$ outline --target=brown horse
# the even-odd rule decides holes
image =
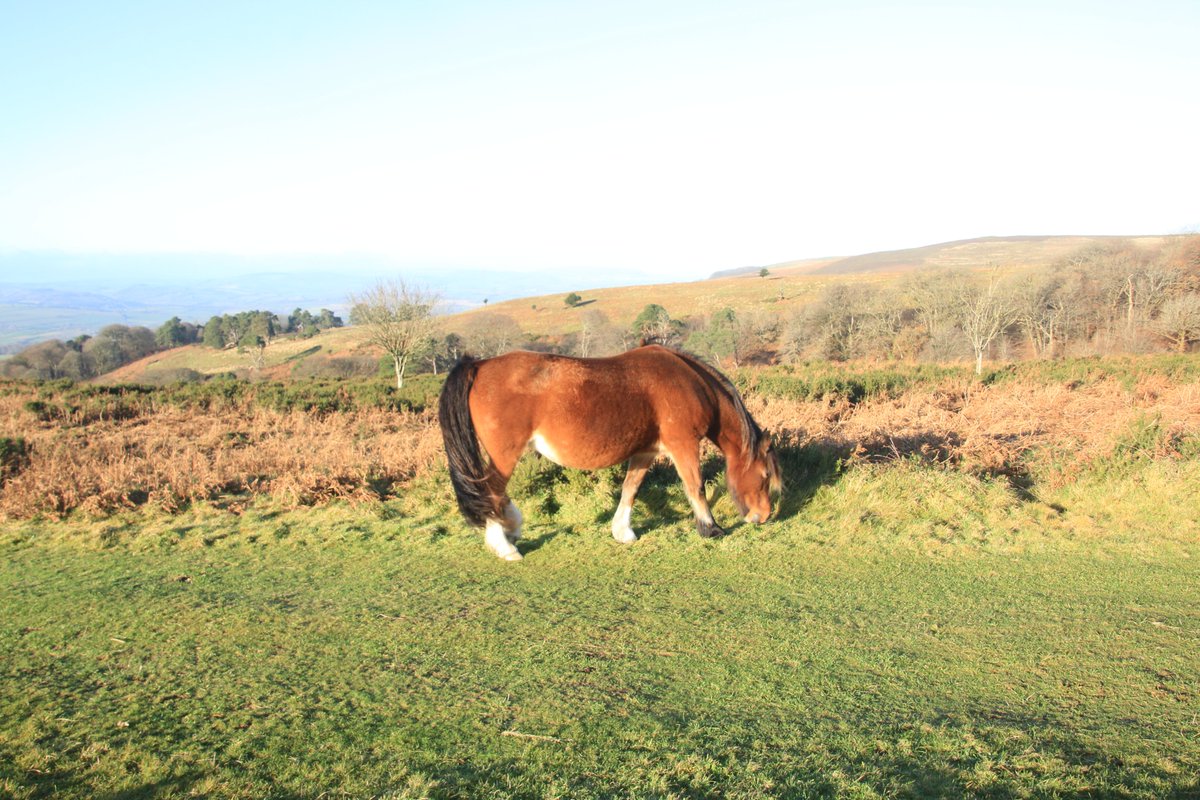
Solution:
[[[728,488],[743,517],[751,523],[765,522],[771,511],[771,494],[781,490],[780,469],[769,439],[750,416],[735,388],[720,372],[689,355],[652,344],[609,358],[584,359],[519,351],[484,360],[463,357],[448,376],[439,401],[440,422],[457,502],[467,522],[485,527],[485,543],[503,560],[522,559],[514,544],[520,536],[522,516],[506,493],[506,486],[518,460],[529,444],[556,464],[581,469],[601,469],[628,460],[628,471],[611,530],[618,541],[631,542],[638,538],[630,526],[632,502],[647,471],[657,454],[671,458],[683,482],[701,537],[723,536],[724,531],[715,523],[704,495],[700,471],[700,441],[708,437],[726,456]]]

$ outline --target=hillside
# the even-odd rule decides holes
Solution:
[[[1170,236],[1113,237],[1097,236],[1014,236],[1010,237],[985,237],[934,244],[920,247],[848,256],[796,260],[764,265],[772,274],[789,276],[805,274],[844,275],[874,272],[898,272],[927,267],[958,267],[975,268],[993,265],[1001,268],[1044,267],[1082,248],[1102,242],[1120,239],[1130,240],[1143,247],[1159,246]],[[714,272],[709,278],[756,277],[763,266],[750,266]]]
[[[197,343],[164,351],[126,365],[95,380],[100,383],[132,383],[141,382],[167,371],[189,369],[205,374],[215,374],[245,370],[250,366],[250,355],[232,350],[217,350]],[[370,354],[370,348],[362,341],[362,332],[351,328],[337,328],[322,332],[309,339],[276,338],[264,351],[264,368],[266,374],[283,378],[291,364],[318,353],[326,357]]]
[[[840,275],[885,271],[890,272],[926,268],[974,268],[990,266],[1006,269],[1046,267],[1072,253],[1090,245],[1125,238],[1120,237],[1070,236],[1021,236],[1017,237],[988,237],[944,243],[915,248],[866,254],[833,260],[812,270],[815,274]],[[1134,237],[1130,240],[1142,247],[1160,246],[1168,237],[1154,237]]]
[[[918,268],[946,269],[951,268],[984,269],[994,267],[1007,271],[1045,268],[1072,253],[1093,244],[1110,241],[1112,237],[1066,236],[1038,237],[993,237],[937,244],[913,249],[866,254],[851,257],[796,260],[768,266],[768,277],[759,277],[760,267],[744,268],[714,275],[706,280],[578,291],[585,302],[574,308],[566,307],[562,293],[523,298],[476,308],[450,318],[465,323],[473,315],[491,312],[509,315],[525,332],[536,335],[569,333],[579,329],[582,312],[588,308],[603,312],[616,326],[629,326],[648,302],[661,303],[674,317],[705,316],[728,306],[740,311],[764,310],[780,314],[816,299],[829,284],[847,282],[885,283]],[[1147,236],[1128,239],[1141,248],[1161,245],[1168,236]]]
[[[526,335],[555,336],[577,332],[587,311],[599,311],[620,329],[629,326],[648,302],[662,304],[674,318],[702,317],[729,306],[740,312],[762,311],[783,315],[817,299],[828,286],[840,283],[889,283],[916,269],[983,269],[995,267],[1005,271],[1040,270],[1087,246],[1111,241],[1111,237],[1063,236],[992,237],[936,244],[924,247],[839,258],[803,259],[769,265],[768,277],[759,277],[759,267],[735,270],[704,280],[577,290],[583,301],[573,308],[564,304],[565,291],[498,302],[441,318],[444,331],[463,331],[490,315],[510,317]],[[100,378],[104,382],[140,381],[166,370],[190,369],[207,374],[244,370],[250,366],[249,355],[191,345],[151,356]],[[328,357],[375,355],[359,330],[344,328],[326,332],[307,340],[281,339],[269,345],[264,355],[265,374],[282,378],[293,363],[313,355]],[[1146,236],[1127,239],[1142,248],[1159,247],[1169,236]]]

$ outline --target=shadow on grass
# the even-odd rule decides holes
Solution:
[[[544,530],[535,536],[524,536],[519,540],[517,545],[520,552],[524,555],[531,553],[541,548],[559,535],[562,531],[552,528],[547,530]]]
[[[839,452],[833,448],[810,444],[806,445],[779,447],[778,454],[784,484],[783,491],[777,502],[777,510],[772,516],[772,520],[784,520],[795,516],[813,497],[822,487],[836,483],[842,469],[842,464],[846,454]]]
[[[1181,800],[1200,796],[1200,778],[1168,761],[1128,763],[1127,754],[1106,751],[1073,734],[1061,720],[1008,716],[1000,722],[982,710],[951,721],[944,718],[925,721],[901,720],[863,710],[840,719],[808,720],[780,727],[777,720],[731,719],[728,715],[709,723],[701,710],[664,715],[658,719],[673,731],[674,748],[661,752],[647,770],[668,786],[671,797],[700,798],[719,796],[712,783],[745,784],[747,776],[738,765],[755,761],[752,754],[766,743],[799,756],[788,765],[781,763],[759,768],[753,779],[769,778],[774,785],[772,796],[831,798],[853,796],[1009,800],[1042,795],[1031,789],[1037,782],[1050,789],[1045,796],[1103,798],[1152,797],[1163,800]],[[684,766],[717,764],[723,774],[705,776],[709,781],[691,781]],[[582,786],[600,796],[606,795],[603,783],[582,781]],[[817,754],[815,761],[805,761],[803,753]],[[860,739],[876,743],[864,751]],[[696,730],[711,732],[697,740]]]
[[[30,791],[29,797],[54,797],[67,794],[92,797],[98,800],[140,800],[168,796],[186,796],[204,776],[198,773],[171,776],[122,789],[106,792],[98,792],[86,777],[73,769],[28,773],[23,780],[17,781],[16,785]]]
[[[849,463],[892,463],[915,462],[933,469],[952,469],[980,477],[1005,481],[1022,502],[1039,502],[1033,477],[1024,464],[1011,460],[991,464],[969,463],[963,452],[967,445],[957,433],[928,431],[894,436],[884,435],[853,442],[814,442],[776,446],[784,483],[783,493],[776,502],[771,521],[791,519],[801,512],[822,488],[836,484]],[[584,481],[568,479],[566,470],[536,455],[519,463],[516,495],[552,518],[565,505],[586,502],[596,504],[591,516],[594,524],[607,527],[618,505],[625,466],[615,468],[619,474],[604,499],[592,494],[601,487],[600,470]],[[673,464],[660,459],[650,468],[634,503],[634,528],[639,535],[692,520],[692,512]],[[713,504],[726,493],[724,455],[711,452],[701,463],[701,476]],[[718,519],[728,533],[742,527],[741,519]]]

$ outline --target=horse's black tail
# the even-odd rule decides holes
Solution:
[[[478,362],[470,356],[464,355],[458,361],[447,377],[439,398],[439,420],[448,461],[451,480],[460,510],[468,522],[477,526],[484,526],[488,517],[494,515],[493,504],[486,487],[486,469],[471,416],[468,400],[478,369]]]

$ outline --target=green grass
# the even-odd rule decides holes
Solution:
[[[16,797],[989,797],[1195,797],[1199,793],[1200,583],[1197,578],[1200,466],[1195,460],[1134,459],[1119,473],[1090,473],[1062,490],[1038,498],[996,481],[908,462],[844,465],[815,450],[787,453],[793,485],[778,521],[708,543],[692,532],[683,495],[665,470],[655,469],[633,518],[642,540],[621,546],[606,533],[619,473],[569,473],[532,461],[521,469],[516,493],[527,518],[524,563],[501,563],[453,516],[444,482],[429,478],[388,503],[281,511],[256,503],[240,515],[203,505],[177,517],[147,514],[13,524],[0,528],[0,795]],[[731,500],[714,488],[716,516],[732,521]]]
[[[739,373],[737,377],[742,392],[799,401],[816,400],[843,397],[855,403],[874,398],[893,398],[913,388],[944,384],[952,380],[969,380],[972,376],[968,367],[927,364],[890,363],[881,365],[869,363],[837,363],[826,361],[811,361]]]
[[[1117,380],[1130,389],[1141,378],[1148,375],[1159,375],[1178,382],[1200,379],[1200,360],[1193,354],[1156,354],[1151,355],[1122,355],[1101,357],[1085,357],[1050,360],[1045,359],[1013,363],[991,371],[983,377],[986,383],[998,383],[1010,381],[1034,381],[1042,383],[1063,383],[1075,386],[1090,385],[1102,380]]]
[[[911,389],[944,385],[952,381],[976,381],[971,367],[965,365],[853,362],[806,361],[802,363],[742,371],[735,376],[742,392],[801,401],[843,397],[853,402],[879,398],[894,398]],[[1035,360],[1011,363],[985,372],[979,379],[984,385],[1021,382],[1039,384],[1067,384],[1075,388],[1109,380],[1119,381],[1128,389],[1133,389],[1139,380],[1148,376],[1160,376],[1176,383],[1200,379],[1200,360],[1193,355],[1156,354]]]
[[[27,393],[35,386],[38,399],[26,402],[25,410],[41,421],[70,421],[84,423],[101,419],[126,419],[134,417],[154,406],[171,406],[188,409],[211,409],[256,407],[321,414],[371,409],[420,411],[435,406],[445,376],[424,374],[408,377],[403,388],[397,388],[391,381],[365,378],[355,380],[311,379],[288,382],[271,381],[249,382],[230,377],[212,378],[204,381],[163,385],[76,383],[67,379],[41,382],[0,381],[0,393]]]

